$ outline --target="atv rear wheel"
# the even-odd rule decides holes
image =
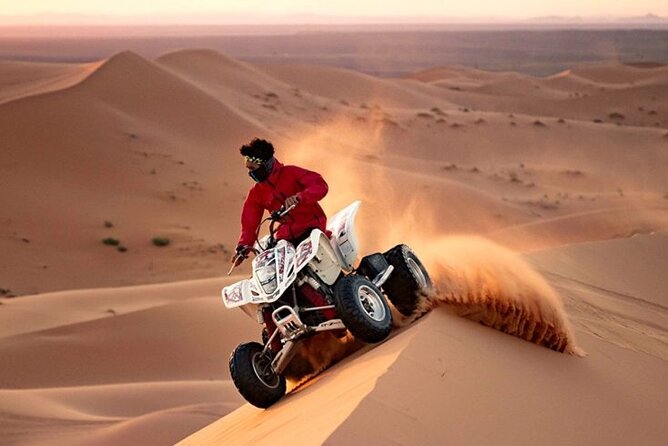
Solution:
[[[406,316],[411,315],[417,307],[421,291],[428,289],[432,287],[432,282],[427,271],[414,253],[407,245],[402,244],[396,246],[383,254],[388,262],[394,269],[387,280],[383,285],[383,289],[392,303],[399,312]]]
[[[376,343],[384,340],[389,336],[392,325],[392,317],[387,303],[381,291],[370,281],[364,277],[357,275],[350,275],[341,278],[335,285],[335,301],[337,313],[347,328],[355,338],[367,343]]]
[[[284,376],[276,374],[271,367],[271,357],[269,353],[263,353],[264,347],[255,341],[238,345],[230,357],[229,366],[231,375],[234,383],[241,395],[251,404],[260,408],[267,408],[282,398],[286,390],[286,381]]]

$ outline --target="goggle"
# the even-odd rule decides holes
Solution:
[[[260,158],[251,156],[244,156],[245,161],[248,162],[255,164],[260,164],[264,163],[264,160]]]

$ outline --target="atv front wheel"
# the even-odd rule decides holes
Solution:
[[[384,253],[385,258],[394,269],[387,280],[383,285],[383,289],[392,303],[399,312],[406,316],[409,316],[416,310],[421,291],[428,289],[432,287],[432,282],[426,270],[420,261],[414,253],[407,245],[402,244],[396,246]]]
[[[367,343],[376,343],[384,340],[389,336],[392,325],[392,317],[387,303],[381,291],[370,281],[364,277],[356,275],[350,275],[341,278],[335,285],[335,301],[337,313],[347,328],[355,338]]]
[[[230,356],[229,365],[231,375],[234,383],[241,395],[251,404],[260,408],[267,408],[282,398],[286,391],[286,381],[284,376],[276,374],[271,367],[271,356],[268,352],[263,354],[264,347],[255,341],[238,345]]]

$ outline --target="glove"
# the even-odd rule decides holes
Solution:
[[[240,245],[236,247],[236,251],[231,260],[232,263],[234,263],[235,267],[240,265],[249,255],[252,249],[250,246],[244,245]]]
[[[286,209],[294,205],[298,204],[301,200],[299,194],[295,194],[287,198],[284,203],[284,206]]]

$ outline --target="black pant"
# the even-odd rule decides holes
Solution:
[[[290,242],[293,246],[297,246],[303,241],[309,238],[311,234],[311,233],[315,228],[307,228],[302,234],[295,238],[291,239],[286,239],[286,241]]]

